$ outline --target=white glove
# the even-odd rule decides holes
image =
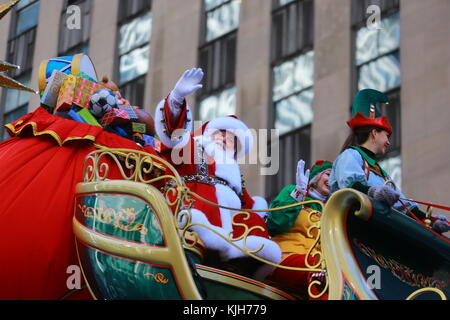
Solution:
[[[199,89],[202,88],[202,84],[200,84],[203,78],[204,74],[201,68],[194,68],[185,71],[183,75],[179,79],[174,88],[171,92],[169,96],[169,100],[170,106],[179,107],[181,106],[185,97],[193,93]],[[170,103],[175,101],[175,104]]]
[[[306,194],[307,189],[309,181],[310,170],[308,168],[305,172],[304,168],[305,166],[305,161],[303,160],[299,160],[297,165],[296,180],[296,187],[291,194],[292,197],[298,201],[301,202]]]
[[[374,186],[369,188],[368,193],[369,196],[377,200],[385,203],[390,206],[391,206],[396,203],[399,199],[400,198],[400,194],[396,191],[390,187],[385,185],[381,185],[383,186]]]

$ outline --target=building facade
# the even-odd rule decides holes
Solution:
[[[447,42],[450,31],[450,1],[444,0],[139,0],[22,0],[20,4],[0,22],[0,59],[21,65],[21,69],[11,76],[37,89],[38,68],[41,61],[49,58],[83,52],[88,53],[94,63],[99,76],[108,75],[119,85],[124,96],[137,105],[152,113],[158,101],[166,96],[185,69],[200,66],[205,70],[204,88],[188,99],[197,120],[208,120],[219,115],[236,114],[256,132],[256,147],[244,167],[247,188],[254,194],[264,195],[270,200],[286,184],[295,182],[296,162],[302,157],[309,165],[317,159],[335,159],[349,132],[346,122],[349,118],[353,96],[357,90],[370,87],[383,91],[391,98],[391,103],[384,112],[388,114],[395,131],[389,152],[382,160],[384,166],[401,186],[404,193],[418,200],[448,204],[446,185],[450,177],[448,162],[450,155],[450,108],[446,105],[450,99],[450,47]],[[5,124],[38,107],[39,97],[0,88],[0,124]],[[3,129],[0,135],[7,138]]]

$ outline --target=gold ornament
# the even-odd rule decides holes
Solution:
[[[21,0],[13,0],[6,4],[0,5],[0,19],[2,19],[17,3]]]
[[[33,93],[38,94],[34,89],[30,88],[11,78],[5,75],[0,74],[0,87],[3,87],[13,89],[28,91]],[[14,0],[6,4],[0,5],[0,19],[1,19],[21,0]],[[3,72],[16,69],[20,69],[20,66],[19,66],[0,60],[0,72]]]

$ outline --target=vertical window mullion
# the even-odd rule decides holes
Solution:
[[[283,31],[284,18],[283,20],[284,11],[282,11],[275,14],[273,19],[272,26],[272,36],[271,57],[272,61],[274,61],[278,60],[278,58],[282,56],[283,48],[283,42],[284,44],[283,37],[280,35],[284,34]]]
[[[297,17],[297,7],[295,2],[293,5],[289,6],[287,24],[286,42],[287,44],[287,54],[291,54],[295,52],[297,48],[295,34],[296,36],[298,28]],[[293,37],[290,36],[293,35]]]
[[[289,40],[288,29],[288,23],[289,17],[288,10],[285,8],[283,11],[282,30],[281,36],[280,34],[282,44],[281,48],[281,56],[277,58],[281,58],[283,56],[288,54],[288,44]]]
[[[298,16],[296,29],[297,31],[296,40],[297,38],[297,45],[296,50],[298,51],[299,50],[307,44],[308,34],[307,36],[308,29],[307,31],[308,28],[304,26],[302,22],[306,19],[305,4],[304,2],[298,4],[297,9],[297,16]]]
[[[312,0],[306,0],[303,5],[303,16],[306,22],[303,26],[303,31],[304,37],[306,40],[304,44],[304,46],[308,47],[312,47],[313,46],[314,30],[314,4]]]
[[[213,87],[212,85],[213,90],[219,88],[220,84],[220,75],[221,77],[220,70],[220,56],[221,42],[218,41],[214,43],[213,50],[213,73],[212,71],[213,79]]]

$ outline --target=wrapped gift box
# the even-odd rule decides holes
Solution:
[[[58,97],[56,105],[54,111],[68,111],[72,106],[75,96],[75,90],[77,83],[77,77],[73,75],[67,75],[61,86]]]
[[[116,108],[111,109],[111,110],[104,114],[101,120],[101,126],[105,126],[113,124],[121,124],[126,123],[130,121],[130,119],[126,111]]]
[[[138,120],[138,117],[135,111],[134,107],[130,106],[125,106],[121,105],[123,106],[119,106],[119,109],[126,111],[128,115],[131,120]]]
[[[161,142],[156,138],[155,137],[144,134],[142,136],[142,140],[143,140],[145,144],[144,146],[149,146],[153,147],[156,151],[161,152]]]
[[[86,123],[86,121],[84,121],[84,120],[77,112],[72,109],[68,112],[69,116],[73,119],[72,120],[83,123]]]
[[[131,128],[133,133],[139,133],[143,134],[146,133],[146,124],[142,123],[132,122],[131,124]]]
[[[101,127],[101,126],[93,115],[92,115],[88,109],[84,108],[81,109],[81,110],[76,113],[87,123],[92,125]]]
[[[95,83],[98,83],[98,81],[97,81],[91,77],[87,74],[83,72],[79,72],[77,75],[78,78],[83,78]]]
[[[125,138],[129,139],[130,137],[128,133],[119,125],[113,125],[109,127],[115,132],[113,133],[115,133]]]
[[[58,99],[56,105],[55,111],[65,111],[70,109],[73,104],[74,104],[82,108],[90,109],[89,101],[91,96],[98,90],[104,88],[100,84],[91,81],[85,78],[80,78],[72,75],[68,75],[64,81],[60,89]]]
[[[51,76],[48,80],[48,82],[44,91],[40,103],[52,109],[56,107],[57,102],[60,90],[63,83],[67,76],[67,75],[62,72],[58,70],[54,70]]]
[[[89,109],[90,107],[89,101],[91,96],[97,91],[103,87],[97,83],[91,81],[85,78],[77,78],[77,85],[75,88],[74,96],[74,100],[73,103],[83,108]]]

